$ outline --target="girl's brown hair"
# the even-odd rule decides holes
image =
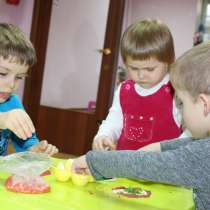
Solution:
[[[126,63],[126,59],[129,57],[135,60],[141,60],[150,59],[151,57],[155,58],[159,61],[169,64],[173,63],[175,58],[173,39],[171,33],[169,29],[165,24],[158,20],[150,19],[139,21],[133,24],[127,28],[123,35],[121,42],[121,53],[123,61]]]

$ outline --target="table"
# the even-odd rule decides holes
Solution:
[[[54,175],[46,176],[45,178],[51,185],[51,193],[33,195],[27,194],[15,193],[7,191],[4,186],[4,182],[9,175],[4,173],[0,173],[0,204],[2,210],[180,210],[178,209],[187,210],[193,210],[195,209],[192,196],[192,190],[175,186],[148,182],[144,182],[137,180],[122,179],[98,181],[97,182],[89,183],[84,187],[74,186],[71,181],[65,182],[60,182],[56,181]],[[141,187],[152,192],[152,195],[148,198],[128,198],[114,194],[111,189],[118,186],[137,187]]]

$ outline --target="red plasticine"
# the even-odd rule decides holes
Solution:
[[[6,180],[5,185],[6,189],[13,192],[27,193],[30,194],[37,194],[50,192],[51,189],[50,188],[49,184],[44,183],[44,184],[37,183],[29,184],[25,182],[23,181],[25,180],[15,181],[14,183],[13,176],[11,176]]]

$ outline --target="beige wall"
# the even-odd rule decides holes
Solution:
[[[187,50],[193,46],[193,35],[196,27],[197,9],[197,4],[198,0],[127,0],[127,9],[126,13],[127,17],[126,16],[124,27],[129,24],[137,20],[147,18],[159,18],[167,24],[171,31],[174,38],[176,55],[177,57]]]
[[[109,0],[63,0],[53,4],[50,29],[44,75],[41,98],[41,104],[43,105],[60,108],[87,108],[89,101],[95,101],[96,99],[101,63],[101,54],[98,53],[96,49],[103,48],[109,2]]]

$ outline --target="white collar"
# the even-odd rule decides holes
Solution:
[[[153,87],[149,89],[146,89],[140,86],[139,84],[135,83],[134,87],[137,93],[142,96],[146,96],[151,95],[158,91],[163,85],[168,83],[170,78],[169,79],[169,74],[166,74],[164,78],[162,79],[160,83],[159,83]]]

